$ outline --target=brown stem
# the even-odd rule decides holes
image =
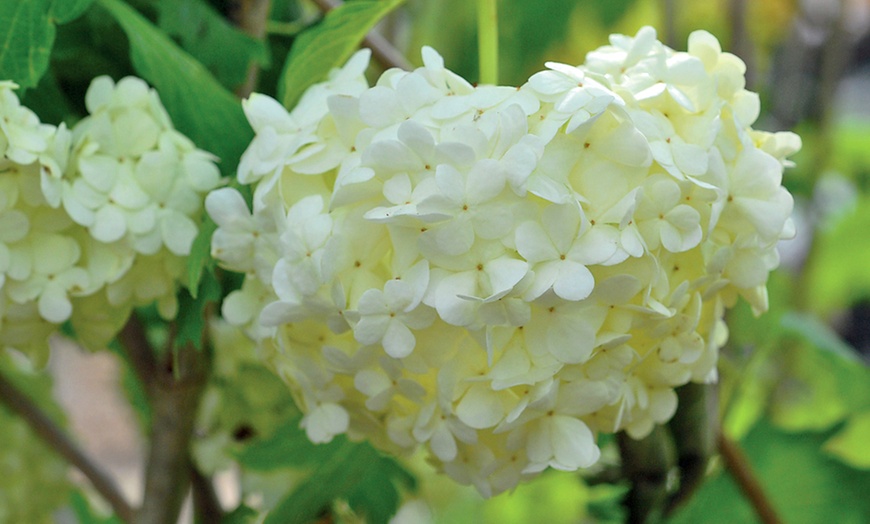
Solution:
[[[69,437],[63,430],[59,427],[34,403],[22,392],[17,389],[13,384],[0,374],[0,401],[26,421],[31,428],[48,446],[56,451],[80,471],[91,483],[96,490],[112,507],[116,515],[126,522],[132,522],[134,511],[111,478],[98,467]]]
[[[617,442],[619,446],[624,477],[630,481],[631,487],[623,502],[628,511],[627,524],[643,524],[660,520],[667,501],[668,491],[667,478],[676,461],[676,453],[672,436],[667,426],[656,426],[648,436],[640,440],[635,440],[624,432],[617,434]]]
[[[716,437],[719,432],[717,419],[718,407],[717,389],[714,385],[689,383],[677,389],[679,408],[673,418],[668,424],[676,445],[679,476],[679,489],[670,495],[665,513],[670,514],[687,501],[702,484],[705,478],[709,460],[716,451]]]
[[[142,509],[136,515],[136,524],[157,524],[176,521],[189,486],[191,471],[189,447],[194,427],[195,413],[208,376],[208,365],[206,353],[189,344],[179,349],[174,356],[172,351],[166,351],[166,357],[155,373],[150,390],[152,416],[149,453]]]
[[[221,522],[224,513],[216,493],[211,479],[205,476],[194,466],[191,469],[191,485],[194,508],[194,512],[197,517],[197,522],[206,523]]]
[[[245,33],[254,38],[261,41],[265,40],[268,20],[271,9],[271,0],[240,0],[233,17],[235,22]],[[240,98],[247,98],[256,88],[260,70],[259,64],[255,61],[249,64],[245,82],[235,91]]]
[[[384,68],[391,68],[395,67],[405,70],[409,70],[414,69],[412,65],[403,54],[381,35],[375,31],[370,31],[363,41],[363,45],[372,50],[372,55],[376,61],[380,63]],[[341,0],[312,0],[324,14],[342,4]]]
[[[172,348],[176,326],[171,326],[170,341],[158,360],[156,352],[147,339],[144,327],[134,313],[119,336],[131,366],[146,390],[151,411],[150,439],[143,502],[135,517],[135,524],[157,524],[176,521],[194,473],[189,452],[189,447],[200,397],[208,378],[210,361],[207,349],[199,350],[190,343],[174,352]]]
[[[155,353],[148,341],[145,329],[138,316],[134,313],[130,317],[118,336],[119,341],[124,349],[129,365],[147,392],[151,386],[157,365],[155,358]]]
[[[765,524],[780,524],[782,521],[777,514],[774,508],[766,496],[760,483],[751,468],[749,461],[737,444],[720,432],[718,440],[718,447],[726,469],[731,475],[752,506],[761,521]]]

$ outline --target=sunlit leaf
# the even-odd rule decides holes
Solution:
[[[294,106],[303,92],[310,86],[324,79],[329,71],[344,64],[375,24],[405,0],[357,0],[345,4],[329,12],[319,24],[305,31],[295,40],[283,69],[278,87],[278,99],[289,109]]]
[[[788,372],[786,378],[774,393],[771,414],[776,424],[792,430],[823,430],[848,417],[850,413],[870,407],[870,370],[856,356],[854,350],[842,341],[835,332],[811,315],[792,313],[783,316],[782,323],[786,333],[802,342],[793,346],[787,353],[773,357],[783,361]]]
[[[838,433],[825,443],[824,450],[852,467],[870,470],[870,447],[868,443],[870,439],[870,409],[852,416]]]
[[[870,197],[866,196],[858,199],[853,210],[842,214],[837,222],[818,232],[814,247],[812,265],[807,268],[809,287],[801,291],[809,294],[808,304],[816,311],[822,314],[827,314],[837,309],[842,309],[859,299],[870,296],[870,272],[867,268],[867,262],[870,258],[870,243],[855,240],[865,238],[870,226]]]

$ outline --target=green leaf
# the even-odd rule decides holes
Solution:
[[[345,500],[356,513],[366,516],[366,522],[386,522],[397,510],[400,500],[397,485],[414,490],[417,482],[412,475],[391,458],[383,456],[366,443],[354,443],[341,436],[325,444],[312,444],[299,426],[302,414],[291,417],[268,438],[248,445],[235,456],[245,469],[264,472],[290,468],[311,472],[293,491],[287,495],[267,517],[265,523],[308,523],[337,499]]]
[[[797,335],[805,340],[818,349],[830,353],[833,358],[842,359],[845,365],[850,362],[854,364],[859,364],[860,360],[854,349],[842,340],[836,332],[816,316],[810,314],[794,312],[789,312],[782,316],[781,321],[782,326],[786,332]]]
[[[396,510],[399,502],[396,483],[414,488],[413,478],[391,459],[382,456],[367,443],[352,443],[341,437],[333,441],[338,443],[329,456],[319,462],[310,476],[276,506],[265,519],[265,524],[301,524],[311,522],[337,499],[345,499],[353,510],[365,517],[365,522],[386,523]]]
[[[51,68],[40,80],[36,87],[28,90],[22,100],[22,104],[34,111],[43,123],[50,123],[57,124],[74,118],[76,113],[75,109],[72,104],[68,93],[61,88]]]
[[[824,444],[825,451],[849,465],[855,468],[870,470],[870,447],[868,443],[870,439],[870,410],[853,415],[841,430]]]
[[[824,430],[858,412],[870,408],[870,369],[856,357],[854,350],[842,341],[836,333],[814,316],[806,314],[788,313],[782,319],[784,333],[797,340],[799,344],[793,344],[789,351],[773,353],[772,357],[782,362],[786,373],[772,396],[771,415],[775,423],[781,427],[793,430]]]
[[[121,524],[122,521],[116,516],[103,517],[98,515],[92,508],[86,497],[79,491],[73,491],[70,497],[70,506],[79,524]]]
[[[540,69],[547,58],[545,56],[550,47],[564,41],[571,24],[571,13],[579,4],[574,0],[550,0],[535,2],[524,0],[502,0],[499,4],[499,51],[502,62],[500,80],[510,85],[523,85],[531,72]],[[597,2],[585,2],[583,6],[584,13],[602,1]],[[613,0],[606,0],[610,3],[623,3]],[[536,30],[530,31],[530,26]]]
[[[221,524],[252,524],[257,521],[259,514],[257,511],[243,504],[221,518]]]
[[[74,20],[84,13],[95,0],[54,0],[52,7],[52,16],[55,21],[60,24],[67,23]]]
[[[23,88],[34,87],[48,67],[50,53],[55,37],[55,27],[50,18],[51,0],[7,1],[0,2],[0,78],[13,80]]]
[[[855,241],[865,237],[870,227],[870,196],[864,195],[856,201],[853,209],[840,214],[835,222],[828,227],[819,231],[814,241],[813,255],[810,266],[805,270],[809,272],[807,280],[809,285],[800,291],[810,295],[806,303],[817,312],[824,315],[836,310],[841,310],[858,300],[870,296],[870,273],[867,269],[867,262],[870,258],[870,242]]]
[[[536,522],[557,523],[582,522],[582,517],[587,511],[587,504],[590,499],[590,489],[572,475],[554,471],[547,471],[532,482],[520,485],[511,495],[497,498],[484,504],[482,518],[485,522],[508,524],[519,524]]]
[[[341,439],[334,439],[331,443],[316,445],[310,442],[305,433],[299,426],[302,414],[291,418],[277,429],[270,438],[256,442],[244,448],[236,457],[240,464],[249,469],[257,471],[272,471],[289,467],[300,468],[313,466],[327,459],[336,453],[343,444]]]
[[[176,321],[178,330],[175,341],[175,347],[182,347],[190,342],[198,349],[202,349],[203,334],[208,316],[206,310],[210,303],[217,302],[221,297],[221,287],[213,272],[207,270],[199,284],[199,290],[194,298],[193,294],[183,290],[179,293],[179,306]]]
[[[0,3],[0,79],[12,80],[24,89],[36,86],[48,68],[50,55],[56,34],[56,25],[68,22],[78,17],[89,7],[93,0],[23,0],[15,1],[5,0]]]
[[[762,421],[750,433],[742,444],[752,468],[761,483],[766,495],[784,522],[792,524],[814,524],[822,522],[852,523],[857,524],[870,522],[870,499],[866,495],[870,490],[870,472],[861,472],[848,467],[823,453],[821,448],[827,434],[806,433],[794,434],[777,429],[768,422]],[[747,523],[758,522],[754,512],[729,475],[722,470],[711,477],[683,509],[668,522],[672,524],[703,522],[734,522]]]
[[[159,13],[158,25],[167,33],[179,38],[182,46],[212,72],[220,83],[230,89],[234,89],[245,81],[249,65],[253,62],[266,66],[270,60],[264,43],[249,36],[233,26],[218,12],[203,0],[161,0],[158,5]]]
[[[597,11],[598,16],[603,26],[609,30],[632,8],[636,0],[598,0],[592,3],[592,10]]]
[[[119,0],[99,0],[100,4],[111,13],[128,36],[133,64],[139,74],[156,87],[161,99],[178,130],[190,137],[198,146],[218,156],[221,160],[221,171],[228,176],[232,176],[242,153],[253,137],[253,133],[245,118],[240,104],[234,95],[221,86],[202,64],[181,49],[168,37],[135,10]]]
[[[325,79],[329,71],[344,64],[375,24],[405,0],[357,0],[342,5],[330,11],[318,25],[305,31],[295,40],[283,69],[278,87],[278,97],[285,107],[292,108],[297,102],[305,90],[312,85]]]
[[[216,223],[209,217],[206,217],[201,226],[195,239],[191,247],[191,251],[187,261],[188,279],[187,286],[190,291],[193,298],[196,299],[198,295],[199,285],[203,272],[207,269],[214,270],[214,262],[210,255],[211,238],[217,227]]]

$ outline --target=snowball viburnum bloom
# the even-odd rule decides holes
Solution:
[[[739,295],[763,311],[767,273],[776,266],[775,241],[791,234],[791,197],[781,185],[782,168],[800,143],[790,135],[764,135],[748,127],[757,115],[757,99],[744,90],[741,63],[705,32],[692,33],[688,54],[661,45],[651,27],[633,37],[617,35],[578,66],[550,63],[521,87],[473,86],[448,70],[433,49],[423,48],[423,67],[409,72],[390,69],[370,88],[362,76],[368,53],[359,53],[288,112],[261,94],[244,103],[256,134],[243,160],[239,180],[256,184],[251,211],[235,189],[217,189],[206,202],[217,225],[211,252],[225,268],[246,272],[244,285],[225,301],[225,317],[269,349],[269,362],[288,383],[306,414],[302,424],[313,441],[324,443],[343,431],[397,454],[425,446],[437,468],[490,497],[549,467],[570,470],[588,467],[599,459],[596,434],[623,431],[638,439],[674,415],[675,388],[689,381],[713,381],[718,350],[726,340],[720,317]]]
[[[39,363],[47,354],[47,336],[63,322],[71,322],[81,343],[94,348],[105,347],[122,327],[133,307],[156,303],[159,313],[170,319],[177,311],[176,294],[199,222],[204,194],[219,185],[220,175],[212,156],[195,148],[192,142],[175,130],[157,96],[141,79],[129,77],[116,83],[107,77],[94,79],[84,101],[90,114],[70,130],[41,123],[34,113],[20,105],[10,82],[0,82],[0,174],[0,304],[0,322],[5,323],[0,344],[27,352]]]

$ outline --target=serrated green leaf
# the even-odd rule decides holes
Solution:
[[[156,88],[164,105],[178,130],[190,137],[198,146],[218,156],[221,160],[221,170],[225,176],[232,176],[242,153],[253,137],[253,133],[245,118],[240,104],[234,95],[221,86],[202,64],[185,52],[167,36],[136,11],[119,0],[99,0],[100,4],[112,14],[127,35],[130,43],[132,61],[136,71]]]
[[[35,86],[48,67],[49,58],[56,32],[54,23],[50,19],[51,0],[7,1],[0,2],[0,78],[12,80],[24,89]]]
[[[390,459],[382,456],[367,443],[352,443],[343,438],[334,440],[340,443],[329,456],[318,463],[312,474],[274,508],[265,519],[265,524],[301,524],[311,522],[336,499],[346,500],[354,511],[363,516],[367,522],[386,523],[397,509],[399,500],[396,481],[407,484],[408,475]]]
[[[252,444],[244,448],[236,457],[240,464],[246,468],[257,471],[272,471],[285,468],[303,468],[315,465],[336,453],[342,445],[342,439],[334,439],[331,443],[316,445],[310,442],[305,433],[299,426],[302,414],[291,418],[279,427],[271,437]]]
[[[212,72],[220,83],[230,89],[234,89],[245,81],[249,65],[253,62],[265,66],[269,61],[268,52],[263,42],[256,40],[233,26],[204,0],[162,0],[158,3],[159,15],[158,24],[166,33],[178,37],[183,47]]]
[[[77,18],[81,15],[90,7],[94,0],[54,0],[51,13],[53,18],[57,23],[62,24],[67,23]]]
[[[319,24],[303,32],[294,42],[281,74],[278,87],[278,98],[286,108],[293,108],[305,90],[312,85],[323,80],[331,69],[344,64],[375,24],[405,0],[357,0],[342,5],[330,11]]]

